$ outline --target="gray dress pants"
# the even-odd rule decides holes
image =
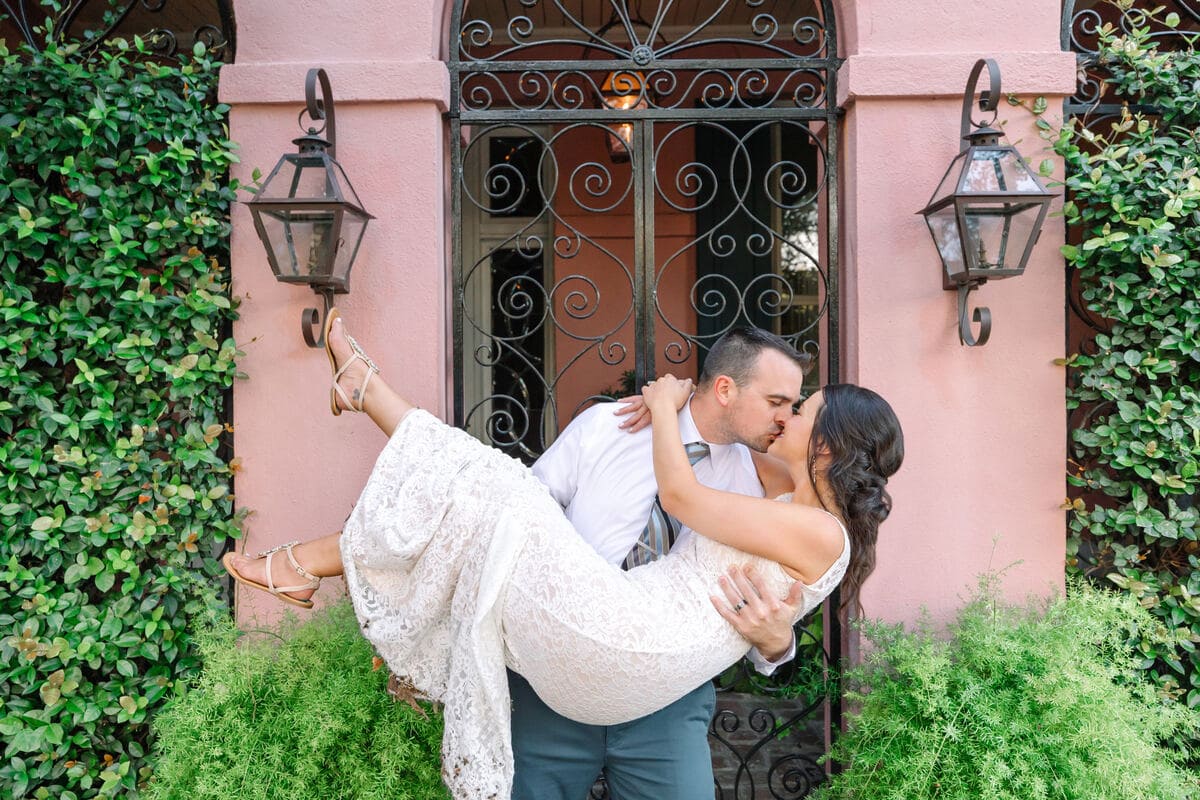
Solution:
[[[600,772],[604,772],[613,800],[713,800],[714,784],[707,733],[716,705],[713,683],[707,682],[667,707],[639,719],[611,726],[587,725],[563,717],[545,705],[521,676],[509,671],[509,685],[512,701],[512,735],[515,764],[513,800],[584,800]]]

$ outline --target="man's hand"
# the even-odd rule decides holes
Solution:
[[[711,601],[718,612],[769,662],[777,661],[788,653],[794,641],[793,621],[802,601],[803,587],[798,582],[793,585],[787,598],[781,600],[771,594],[754,568],[734,565],[719,581],[724,597],[710,596]]]

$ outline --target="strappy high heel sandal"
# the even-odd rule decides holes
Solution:
[[[293,554],[293,548],[300,542],[294,541],[260,552],[256,558],[266,558],[266,584],[251,580],[242,575],[232,564],[231,559],[236,553],[226,553],[222,560],[222,564],[227,573],[238,583],[267,592],[282,601],[306,609],[310,609],[314,606],[311,599],[300,599],[292,597],[287,593],[319,588],[321,578],[310,573],[297,562]],[[285,553],[292,568],[300,577],[307,581],[302,585],[283,587],[275,587],[272,575],[272,562],[274,555],[281,551]]]
[[[340,318],[340,314],[336,308],[331,308],[328,314],[324,334],[324,346],[333,375],[330,399],[333,416],[339,416],[343,410],[337,403],[339,397],[350,411],[362,413],[367,387],[373,375],[379,373],[380,369],[366,354],[353,337],[346,333],[344,335],[353,352],[350,358],[339,368],[330,344],[330,331],[335,320]],[[358,391],[359,400],[357,403],[343,391],[339,384],[340,379],[355,361],[362,361],[367,368],[367,372]]]

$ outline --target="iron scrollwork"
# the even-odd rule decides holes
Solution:
[[[214,0],[208,3],[187,3],[168,0],[70,0],[52,20],[51,35],[54,42],[77,41],[83,50],[90,50],[116,37],[141,36],[150,57],[174,59],[182,52],[190,52],[194,43],[202,43],[210,54],[226,62],[233,61],[235,46],[235,27],[231,0]],[[0,0],[0,9],[28,44],[39,49],[45,44],[45,34],[38,29],[45,23],[49,9],[39,0]]]
[[[598,122],[565,122],[549,135],[524,125],[490,125],[474,131],[463,152],[464,163],[480,162],[482,175],[477,188],[464,182],[459,197],[468,214],[505,218],[531,194],[540,200],[515,217],[496,245],[460,266],[462,296],[477,294],[477,286],[491,281],[491,303],[463,303],[458,310],[474,365],[493,370],[493,385],[506,384],[506,390],[478,395],[465,410],[464,424],[483,428],[492,443],[531,459],[544,449],[546,426],[538,430],[533,417],[566,423],[582,405],[609,395],[604,392],[588,393],[563,409],[550,403],[575,364],[590,358],[612,368],[628,363],[634,344],[622,331],[633,321],[642,279],[650,282],[649,305],[664,343],[660,353],[668,364],[683,366],[734,325],[751,323],[778,330],[802,349],[815,353],[819,348],[817,329],[831,302],[831,277],[821,260],[815,209],[828,187],[816,164],[826,162],[826,143],[802,122],[766,121],[735,127],[708,120],[671,124],[652,153],[637,154],[628,168],[589,159],[570,163],[569,155],[588,141],[615,134],[612,127]],[[689,226],[690,236],[673,237],[645,278],[637,264],[605,240],[609,216],[633,204],[636,172],[646,162],[653,164],[642,191]],[[489,135],[503,131],[506,139],[538,152],[537,160],[521,169],[513,158],[481,166]],[[703,160],[675,158],[679,140],[708,139],[711,152]],[[546,354],[533,352],[548,328],[557,337],[557,374],[545,374]],[[785,138],[806,157],[765,159],[764,153]],[[526,404],[535,395],[549,406],[534,413]],[[557,268],[548,276],[543,268],[551,260]],[[495,369],[506,373],[506,381],[495,380]],[[757,262],[759,271],[736,270]],[[808,311],[795,319],[799,307]]]

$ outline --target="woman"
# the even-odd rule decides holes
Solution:
[[[847,576],[852,590],[870,573],[877,527],[891,508],[885,481],[900,465],[903,449],[900,428],[890,407],[873,392],[853,386],[831,386],[807,400],[757,464],[768,500],[712,490],[697,483],[680,440],[677,412],[691,393],[691,383],[666,376],[646,386],[642,398],[653,419],[655,472],[664,509],[697,533],[656,562],[625,572],[607,563],[574,533],[555,500],[523,465],[410,405],[379,378],[375,367],[331,311],[325,341],[334,375],[331,409],[365,411],[390,437],[342,533],[300,545],[284,545],[260,560],[228,555],[225,566],[237,581],[270,591],[289,603],[306,606],[321,577],[344,573],[362,629],[395,674],[406,676],[418,690],[444,703],[443,775],[455,796],[508,796],[512,770],[505,666],[523,675],[543,700],[560,714],[591,724],[608,725],[639,717],[666,705],[744,656],[748,645],[708,602],[717,578],[734,564],[752,563],[781,598],[798,582],[805,596],[797,620],[818,604]]]

